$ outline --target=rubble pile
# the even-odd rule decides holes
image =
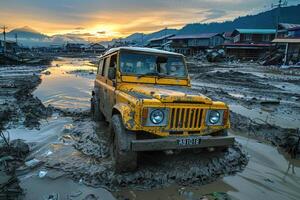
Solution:
[[[225,60],[226,59],[225,52],[223,49],[214,49],[210,50],[207,50],[207,54],[206,57],[208,62],[221,62]]]

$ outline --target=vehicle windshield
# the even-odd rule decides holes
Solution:
[[[120,70],[123,75],[149,76],[168,77],[180,77],[182,78],[187,76],[187,74],[183,59],[181,56],[163,55],[157,55],[141,53],[122,52],[120,55]]]

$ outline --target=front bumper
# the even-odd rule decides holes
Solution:
[[[183,149],[202,148],[213,147],[230,146],[234,144],[235,138],[232,136],[196,136],[194,137],[168,137],[156,139],[152,139],[136,140],[131,141],[131,150],[134,151],[152,151],[162,150]],[[191,138],[195,139],[195,138],[200,140],[199,144],[185,145],[180,145],[179,139],[180,140],[185,138]]]

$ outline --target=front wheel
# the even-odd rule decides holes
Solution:
[[[113,116],[111,122],[111,131],[112,135],[111,148],[111,155],[113,160],[115,171],[119,173],[122,172],[134,171],[137,167],[137,152],[133,152],[130,148],[131,144],[131,141],[136,139],[136,134],[133,132],[129,131],[124,127],[121,115],[117,114]]]

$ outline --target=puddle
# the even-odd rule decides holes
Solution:
[[[51,73],[49,75],[43,74],[41,78],[42,78],[42,82],[35,91],[34,94],[36,96],[46,105],[50,104],[57,108],[68,109],[77,109],[86,110],[90,108],[90,104],[91,92],[94,86],[94,82],[95,74],[89,73],[95,71],[96,68],[90,64],[88,60],[79,59],[73,58],[60,58],[60,59],[53,61],[50,68],[46,69]]]
[[[220,180],[213,183],[202,186],[188,187],[178,186],[174,185],[164,189],[158,189],[149,191],[129,190],[125,189],[114,194],[131,199],[141,199],[145,200],[160,199],[193,200],[200,199],[203,195],[215,192],[226,192],[231,199],[256,200],[263,200],[267,199],[282,200],[300,199],[300,195],[298,191],[300,190],[300,160],[291,160],[282,155],[276,148],[253,140],[242,137],[238,137],[237,139],[249,153],[250,159],[249,163],[244,171],[234,176],[227,176]],[[184,189],[185,193],[180,192]]]
[[[25,200],[42,199],[70,199],[74,200],[91,199],[96,199],[115,200],[111,193],[106,190],[102,188],[94,188],[86,186],[78,182],[75,182],[67,178],[62,177],[57,179],[45,178],[38,178],[36,174],[31,177],[26,178],[20,183],[21,187],[25,189],[26,193],[23,199]],[[52,196],[55,198],[48,198]]]

